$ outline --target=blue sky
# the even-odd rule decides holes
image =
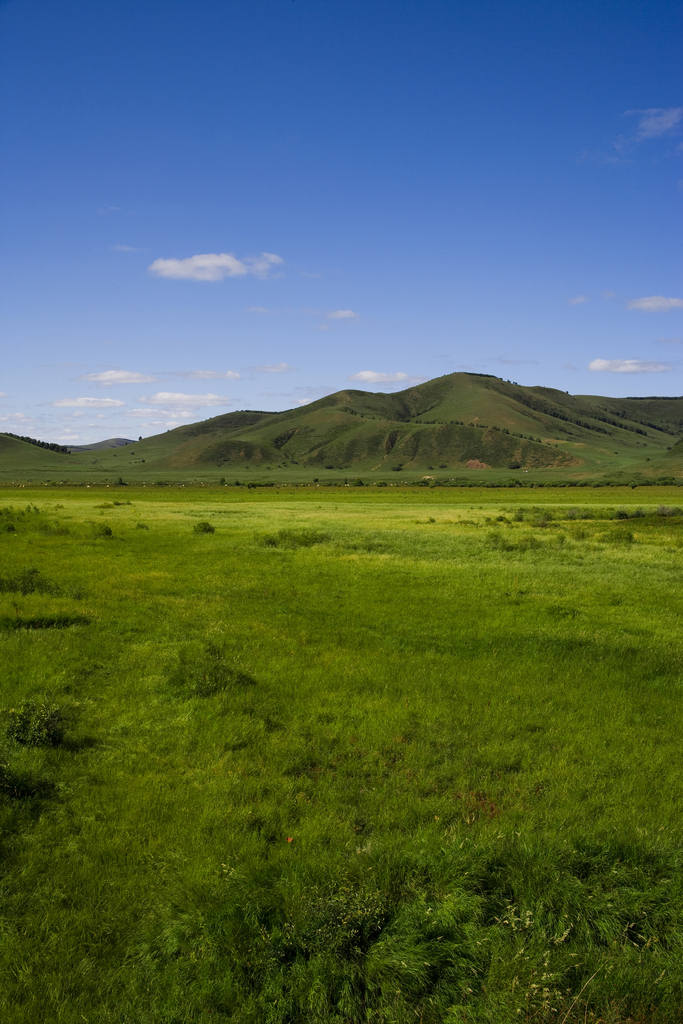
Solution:
[[[683,394],[683,295],[680,218],[683,189],[683,86],[680,57],[683,18],[678,2],[361,0],[86,0],[14,0],[0,3],[2,135],[2,345],[0,429],[63,442],[148,434],[235,408],[285,409],[346,387],[393,390],[461,368],[580,393],[619,395]]]

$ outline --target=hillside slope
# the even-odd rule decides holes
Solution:
[[[490,375],[456,372],[392,394],[346,389],[307,405],[279,413],[251,411],[232,412],[177,428],[115,450],[94,446],[69,458],[71,473],[75,464],[95,478],[124,472],[130,479],[220,473],[233,475],[239,470],[265,470],[274,474],[314,472],[318,475],[351,471],[397,479],[392,473],[458,472],[470,468],[518,472],[560,471],[570,475],[683,473],[683,398],[616,399],[597,396],[573,396],[555,389],[521,386]],[[0,469],[5,477],[6,462],[0,452]]]
[[[19,440],[4,434],[0,433],[0,466],[5,476],[15,473],[21,480],[34,473],[41,476],[46,473],[59,477],[69,466],[79,464],[75,458],[71,459],[69,455],[55,452],[24,441]]]
[[[169,468],[298,465],[339,470],[388,471],[400,466],[407,470],[439,465],[456,470],[475,460],[493,468],[579,467],[587,464],[609,465],[617,456],[639,462],[645,449],[663,454],[683,425],[683,399],[622,400],[570,395],[553,389],[523,387],[489,376],[457,372],[393,394],[345,390],[299,408],[280,413],[230,413],[138,443],[135,448],[154,466]]]

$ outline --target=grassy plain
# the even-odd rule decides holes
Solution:
[[[683,719],[683,518],[680,488],[572,490],[161,489],[3,489],[0,541],[0,647],[2,651],[0,1019],[8,1023],[109,1024],[404,1022],[618,1021],[679,1022],[683,1017],[683,885],[680,748]]]

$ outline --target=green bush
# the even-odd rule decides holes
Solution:
[[[300,547],[311,547],[315,545],[324,543],[330,540],[329,534],[313,530],[299,530],[281,529],[276,533],[257,536],[257,542],[267,547],[276,547],[294,550]]]
[[[64,712],[58,705],[28,700],[15,708],[4,709],[4,716],[8,722],[6,732],[9,739],[26,746],[58,746],[64,739]]]
[[[53,795],[55,790],[54,784],[48,780],[37,776],[34,772],[20,771],[4,760],[0,764],[0,795],[11,800],[17,800],[35,797],[45,797]]]
[[[622,527],[612,531],[607,538],[612,544],[631,544],[634,540],[634,534],[626,528]]]
[[[215,533],[215,528],[212,524],[207,521],[201,521],[196,523],[193,529],[193,532],[199,534],[211,534]]]
[[[219,645],[211,643],[204,646],[196,643],[187,645],[180,650],[177,665],[168,679],[172,689],[185,696],[209,697],[219,693],[230,687],[242,687],[254,685],[256,680],[227,661],[223,650]]]
[[[0,576],[0,592],[16,592],[25,595],[33,593],[50,593],[55,594],[60,592],[60,588],[55,584],[51,583],[45,579],[36,567],[27,567],[7,576]]]

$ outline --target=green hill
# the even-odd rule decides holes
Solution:
[[[0,450],[0,472],[7,479],[10,460],[13,472],[38,473],[57,473],[57,465],[72,479],[88,477],[94,480],[120,476],[134,480],[234,477],[237,471],[264,474],[270,479],[323,479],[345,473],[395,480],[433,473],[443,477],[486,469],[493,476],[527,473],[571,477],[611,475],[617,477],[671,475],[678,478],[683,472],[683,398],[616,399],[598,396],[577,396],[545,387],[525,387],[488,375],[456,372],[392,394],[345,390],[302,407],[281,412],[233,412],[171,430],[116,450],[101,449],[65,456],[36,449],[30,453],[33,460],[21,464],[20,449]]]
[[[19,480],[24,480],[35,474],[35,479],[42,478],[43,474],[51,475],[58,478],[69,464],[79,464],[75,458],[70,458],[68,454],[58,453],[0,432],[0,472],[4,479],[15,477]]]

